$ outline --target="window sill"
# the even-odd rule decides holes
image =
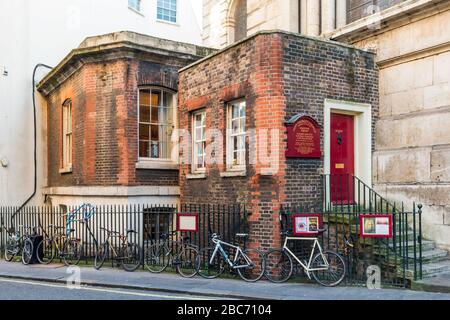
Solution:
[[[128,9],[132,11],[137,14],[142,15],[140,16],[145,17],[145,15],[140,11],[134,8],[129,6]]]
[[[178,27],[181,25],[177,22],[172,22],[164,20],[158,19],[156,19],[156,22],[163,23],[174,26]]]
[[[186,175],[186,179],[190,180],[199,179],[206,179],[207,177],[205,173],[193,173],[195,174],[190,174]]]
[[[140,160],[140,161],[136,163],[136,169],[147,170],[179,170],[179,165],[171,161],[157,160]]]
[[[220,176],[224,178],[233,177],[246,177],[247,175],[246,171],[244,170],[237,170],[235,171],[228,171],[222,172],[221,171]]]
[[[59,169],[59,173],[62,174],[72,173],[72,166],[69,167],[65,168],[63,168]]]

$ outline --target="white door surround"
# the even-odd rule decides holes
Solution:
[[[324,174],[330,174],[330,125],[331,113],[345,114],[354,116],[354,131],[355,169],[355,176],[371,187],[372,185],[372,122],[371,105],[346,101],[334,100],[325,98],[324,107]]]

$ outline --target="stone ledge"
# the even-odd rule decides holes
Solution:
[[[43,188],[43,195],[55,195],[78,196],[152,196],[156,195],[163,196],[175,195],[176,196],[180,195],[180,188],[177,186],[141,186],[137,187],[115,186],[110,187],[92,186],[85,186],[81,187],[53,187]]]

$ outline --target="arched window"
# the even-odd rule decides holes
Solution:
[[[139,89],[139,158],[148,159],[171,159],[172,144],[171,139],[174,128],[174,112],[175,96],[174,92],[165,89],[154,87],[144,88]]]
[[[66,171],[71,171],[72,167],[72,102],[69,98],[62,104],[62,169]]]

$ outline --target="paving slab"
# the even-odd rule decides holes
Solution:
[[[328,288],[312,283],[294,283],[274,284],[267,281],[260,281],[256,283],[248,283],[240,280],[230,279],[205,279],[198,277],[187,279],[171,273],[155,274],[142,271],[128,272],[118,269],[106,268],[99,270],[89,267],[81,267],[81,283],[87,285],[138,290],[146,290],[175,293],[180,293],[208,297],[220,297],[236,299],[265,299],[288,300],[424,300],[450,300],[450,293],[434,293],[408,290],[404,289],[387,289],[371,290],[361,287],[349,287],[341,286],[334,288]],[[65,283],[70,275],[68,268],[60,265],[40,266],[26,266],[19,263],[11,263],[0,261],[0,277],[50,282]]]

